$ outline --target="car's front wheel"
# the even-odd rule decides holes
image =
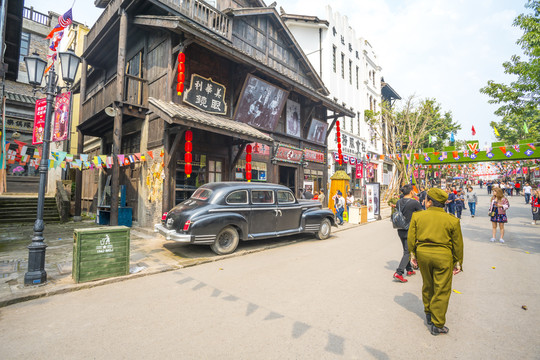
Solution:
[[[211,246],[211,248],[216,254],[221,255],[229,254],[235,251],[239,243],[239,236],[238,232],[235,228],[231,226],[227,226],[219,232],[214,243]]]
[[[325,218],[321,223],[319,231],[316,233],[316,237],[321,240],[327,239],[330,235],[331,231],[331,223],[329,219]]]

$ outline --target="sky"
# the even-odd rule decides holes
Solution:
[[[440,103],[443,111],[451,111],[454,120],[463,127],[455,136],[456,140],[479,140],[481,148],[496,140],[489,122],[501,120],[494,112],[498,106],[488,104],[489,97],[480,93],[479,89],[485,86],[489,80],[508,83],[516,78],[504,74],[502,64],[510,59],[513,54],[523,54],[516,42],[522,34],[521,29],[511,26],[517,15],[529,11],[524,6],[527,0],[334,0],[330,3],[333,11],[346,14],[357,35],[368,40],[373,47],[382,70],[382,76],[403,99],[413,96],[417,99],[434,98]],[[318,16],[325,19],[327,0],[278,0],[276,8],[283,7],[286,13]],[[74,20],[92,26],[103,10],[93,7],[94,0],[75,0],[73,11]],[[62,14],[72,6],[74,0],[26,0],[25,6],[32,6],[38,11],[46,13],[50,10]],[[470,130],[473,124],[477,134],[473,137]],[[265,0],[267,6],[272,2]]]

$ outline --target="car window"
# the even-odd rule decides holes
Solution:
[[[213,192],[212,190],[205,188],[198,188],[193,194],[190,199],[194,199],[203,201],[207,201],[210,197]]]
[[[295,201],[293,194],[289,191],[278,191],[277,193],[278,203],[282,204],[287,203],[294,203]]]
[[[252,203],[255,204],[273,204],[274,202],[274,192],[271,190],[252,190]]]
[[[226,203],[231,204],[247,204],[248,202],[248,195],[247,190],[242,190],[238,191],[235,191],[228,195],[226,199]]]

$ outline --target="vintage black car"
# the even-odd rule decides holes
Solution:
[[[336,226],[335,216],[331,210],[323,208],[317,200],[297,200],[289,188],[278,184],[237,182],[217,182],[203,185],[197,189],[189,199],[179,204],[163,216],[162,223],[154,225],[154,231],[162,234],[169,240],[193,244],[209,245],[216,254],[228,254],[234,252],[240,241],[279,237],[302,233],[314,233],[317,238],[326,240],[330,235],[332,226]]]

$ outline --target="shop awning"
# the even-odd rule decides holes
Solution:
[[[207,113],[188,106],[178,104],[171,102],[149,97],[149,109],[170,124],[177,124],[200,129],[253,142],[266,143],[264,144],[273,145],[273,139],[269,136],[247,124]]]

